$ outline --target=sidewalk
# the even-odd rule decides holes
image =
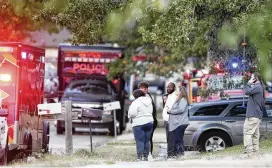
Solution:
[[[166,161],[145,162],[118,162],[114,164],[89,165],[85,167],[100,168],[119,168],[123,167],[136,168],[140,167],[151,168],[168,167],[166,168],[175,167],[208,167],[212,168],[212,167],[216,168],[221,167],[233,167],[237,168],[244,167],[271,167],[272,165],[271,155],[266,155],[261,158],[262,159],[256,160],[249,159],[245,160],[229,159],[210,160],[202,159],[196,160]]]
[[[153,142],[158,143],[165,143],[166,145],[166,136],[165,129],[163,128],[157,128],[154,133],[153,138]],[[135,142],[133,133],[131,130],[129,133],[125,133],[119,136],[115,139],[113,141],[125,143],[128,142],[133,142],[131,141]]]
[[[229,156],[222,157],[204,156],[196,158],[192,156],[199,152],[191,151],[186,151],[184,159],[178,160],[166,160],[167,152],[167,148],[165,130],[162,128],[157,128],[154,134],[153,139],[156,145],[154,150],[156,154],[154,154],[154,160],[145,162],[144,161],[138,162],[119,162],[117,161],[113,163],[107,164],[92,165],[88,165],[85,167],[100,168],[115,168],[128,167],[132,168],[145,167],[155,168],[164,167],[219,167],[237,167],[235,168],[242,167],[272,167],[272,159],[271,161],[272,154],[262,154],[260,158],[249,159],[241,156],[238,157],[229,155]],[[134,137],[132,132],[121,135],[121,136],[117,137],[112,143],[125,144],[125,143],[135,145]]]
[[[272,154],[264,154],[259,158],[249,159],[241,157],[233,156],[230,155],[225,157],[218,157],[220,158],[210,156],[195,158],[189,158],[199,152],[191,151],[185,151],[185,158],[180,160],[166,160],[167,148],[165,130],[162,128],[157,128],[154,134],[153,139],[157,146],[154,150],[156,153],[153,161],[127,162],[119,162],[117,161],[113,163],[107,164],[102,164],[88,165],[85,167],[100,168],[119,168],[123,167],[136,168],[141,167],[150,168],[169,167],[167,168],[174,167],[215,167],[213,168],[222,167],[233,167],[237,168],[244,167],[272,167],[272,159],[271,161]],[[128,144],[135,143],[133,133],[131,132],[122,135],[116,138],[112,143],[119,143],[123,144],[128,143]]]
[[[153,138],[154,147],[153,156],[155,158],[152,158],[156,161],[166,160],[167,156],[167,146],[165,129],[163,128],[157,128],[154,133]],[[109,142],[111,143],[116,143],[127,144],[135,143],[134,136],[132,132],[128,132],[130,133],[123,134],[119,136],[115,139]],[[185,154],[185,156],[189,156],[197,153],[199,152],[193,151],[186,151]],[[136,144],[132,144],[134,145]]]

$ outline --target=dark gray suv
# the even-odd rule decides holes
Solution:
[[[190,150],[195,149],[202,151],[217,151],[225,149],[227,147],[243,143],[243,125],[245,120],[246,108],[241,108],[243,101],[242,99],[234,99],[232,100],[224,100],[208,102],[198,103],[192,104],[189,111],[190,119],[190,124],[186,129],[184,137],[184,141],[186,148]],[[269,132],[272,132],[272,97],[266,99],[266,103],[267,115],[263,117],[260,128],[260,132],[261,136]],[[245,104],[248,102],[245,100]]]

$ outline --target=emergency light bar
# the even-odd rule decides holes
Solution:
[[[85,62],[100,63],[108,63],[113,62],[117,59],[103,58],[87,58],[71,57],[65,57],[64,61],[67,62]]]

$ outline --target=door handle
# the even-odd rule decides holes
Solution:
[[[270,123],[272,123],[272,121],[267,122]]]
[[[232,123],[237,121],[234,120],[225,120],[225,122],[227,122]]]

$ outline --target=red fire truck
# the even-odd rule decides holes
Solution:
[[[116,112],[116,117],[118,121],[116,126],[118,133],[121,133],[125,128],[127,120],[127,115],[124,109],[125,93],[125,82],[121,74],[111,81],[107,79],[108,70],[107,65],[112,62],[123,57],[123,48],[104,45],[94,45],[90,46],[86,45],[80,45],[76,46],[69,44],[60,44],[59,47],[58,66],[59,88],[59,101],[72,100],[72,111],[75,116],[73,119],[73,132],[78,128],[82,127],[84,128],[89,127],[88,120],[84,120],[81,116],[82,108],[90,108],[99,110],[103,110],[103,104],[114,101],[119,101],[121,109]],[[96,120],[92,121],[92,126],[96,128],[108,128],[111,135],[114,135],[113,116],[113,111],[103,111],[103,115],[101,120],[97,121]],[[64,120],[57,120],[56,126],[57,133],[60,134],[65,131],[65,125]]]
[[[1,125],[0,139],[1,143],[0,148],[0,158],[3,165],[14,158],[18,152],[23,152],[30,155],[33,151],[38,152],[47,151],[49,142],[49,123],[42,120],[42,118],[38,116],[37,105],[43,103],[44,93],[44,62],[45,50],[36,47],[30,46],[15,42],[1,42],[0,45],[0,127]]]

